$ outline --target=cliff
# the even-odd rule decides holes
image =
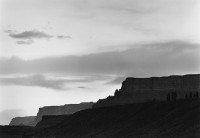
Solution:
[[[42,138],[46,137],[51,138],[114,138],[200,138],[200,99],[188,99],[186,100],[179,100],[168,102],[150,102],[129,104],[116,106],[96,108],[88,109],[80,111],[70,115],[56,116],[44,116],[42,120],[38,124],[36,127],[12,126],[0,126],[0,134],[1,138],[22,138]]]
[[[86,109],[92,108],[92,107],[94,103],[92,102],[87,102],[89,103],[85,102],[87,103],[73,104],[68,104],[61,106],[44,106],[46,107],[39,108],[39,113],[38,111],[37,116],[35,120],[38,123],[41,119],[42,121],[42,116],[51,115],[63,115],[72,114],[78,111]]]
[[[27,117],[16,117],[12,119],[9,125],[13,125],[18,126],[22,125],[27,126],[34,126],[40,121],[41,121],[43,116],[56,115],[65,115],[72,114],[78,111],[86,109],[92,108],[92,107],[94,103],[92,102],[84,102],[86,103],[74,104],[68,104],[61,106],[47,106],[40,108],[39,109],[39,110],[36,117],[35,116]]]
[[[194,99],[192,100],[188,99],[186,100],[180,100],[169,102],[155,102],[137,103],[117,106],[96,108],[84,110],[71,115],[55,118],[57,117],[48,117],[43,119],[40,123],[43,127],[36,126],[37,131],[31,137],[40,138],[44,137],[67,138],[131,138],[176,138],[199,138],[200,134],[200,123],[199,119],[200,109],[200,103],[199,99]]]
[[[9,125],[13,126],[17,126],[21,125],[26,126],[34,126],[35,125],[34,121],[36,117],[34,116],[28,116],[26,117],[16,117],[12,119]]]
[[[101,99],[92,107],[98,107],[109,106],[125,104],[135,103],[139,103],[153,100],[157,100],[161,101],[166,100],[167,94],[172,93],[172,92],[177,94],[176,99],[181,99],[185,98],[186,95],[189,96],[191,92],[192,94],[193,95],[200,92],[200,74],[189,74],[191,75],[187,75],[179,76],[177,75],[165,77],[161,77],[141,78],[128,78],[124,81],[122,83],[121,89],[115,91],[115,92],[114,96],[110,96],[105,99]]]
[[[41,128],[50,127],[60,123],[62,123],[62,122],[67,120],[71,114],[67,115],[48,115],[42,116],[42,120],[41,121],[37,123],[36,127],[39,128]]]

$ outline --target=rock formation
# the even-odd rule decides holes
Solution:
[[[98,108],[94,108],[81,111],[70,115],[48,116],[44,116],[42,120],[35,127],[19,126],[0,126],[0,137],[3,138],[200,138],[200,99],[186,99],[184,100],[178,100],[171,102],[155,102],[137,103],[126,105],[114,106]]]
[[[94,103],[92,102],[84,102],[86,103],[74,104],[68,104],[61,106],[47,106],[40,108],[39,109],[39,110],[36,117],[35,116],[29,117],[16,117],[12,119],[9,125],[13,125],[20,126],[18,125],[34,126],[40,121],[41,121],[43,116],[54,115],[65,115],[72,114],[81,110],[92,108],[92,107]]]
[[[176,93],[177,95],[177,99],[185,98],[185,95],[191,93],[195,93],[200,92],[200,74],[192,74],[188,75],[180,76],[177,75],[165,77],[161,77],[141,78],[128,78],[124,81],[123,81],[121,89],[115,91],[115,92],[114,96],[110,96],[105,99],[101,99],[92,107],[97,107],[108,106],[126,104],[133,103],[137,103],[149,101],[154,100],[161,100],[159,101],[167,100],[167,94],[170,93]]]
[[[28,116],[24,117],[16,117],[12,119],[9,125],[14,126],[24,125],[25,126],[34,126],[35,125],[34,121],[36,117],[34,116]]]
[[[42,118],[42,116],[47,115],[63,115],[72,114],[78,111],[86,109],[92,108],[92,107],[94,103],[92,102],[84,102],[86,103],[74,104],[68,104],[61,106],[47,106],[40,108],[39,109],[39,113],[38,111],[37,116],[35,120],[37,122],[39,122]]]

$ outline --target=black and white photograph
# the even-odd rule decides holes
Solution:
[[[200,0],[0,0],[0,138],[200,138]]]

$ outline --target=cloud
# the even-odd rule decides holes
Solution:
[[[64,85],[66,82],[65,80],[59,79],[61,80],[57,79],[47,79],[45,76],[41,75],[30,75],[32,76],[18,77],[14,77],[0,78],[0,84],[5,85],[13,85],[30,86],[36,86],[40,87],[49,88],[53,89],[60,90],[64,89]]]
[[[53,36],[41,31],[35,30],[26,31],[19,33],[16,31],[10,30],[10,29],[8,30],[3,31],[7,33],[8,33],[10,37],[15,39],[19,39],[19,41],[16,41],[17,44],[22,45],[28,45],[33,44],[35,39],[49,39],[53,37]]]
[[[29,45],[33,43],[35,41],[31,40],[21,41],[23,40],[19,41],[18,41],[15,43],[22,45]]]
[[[112,11],[119,12],[123,11],[128,12],[135,14],[147,12],[147,10],[148,10],[155,7],[154,4],[159,2],[160,1],[153,2],[143,1],[141,2],[137,0],[124,0],[123,2],[119,0],[108,0],[110,1],[105,0],[97,1],[87,0],[83,2],[81,0],[79,1],[71,1],[72,6],[76,8],[80,9],[84,12],[89,11]]]
[[[46,88],[59,90],[63,90],[67,89],[72,86],[70,85],[73,84],[73,85],[76,83],[80,84],[97,81],[105,81],[109,79],[110,81],[110,76],[78,76],[78,79],[77,76],[67,76],[65,75],[59,76],[51,74],[39,74],[29,75],[23,74],[23,76],[10,75],[2,77],[0,77],[0,85],[13,85],[26,86],[30,86],[30,87],[34,86]],[[88,87],[83,86],[78,86],[77,88],[85,89]]]
[[[54,36],[41,31],[35,30],[26,31],[19,33],[16,31],[14,31],[10,29],[6,30],[3,31],[7,33],[8,33],[10,37],[15,39],[19,39],[19,41],[16,41],[17,44],[22,45],[28,45],[33,44],[35,39],[49,39],[55,37],[59,39],[69,39],[72,37],[68,35],[60,35]]]
[[[142,45],[132,45],[128,50],[122,51],[105,52],[101,53],[84,55],[80,56],[69,56],[51,57],[33,60],[24,60],[17,58],[9,58],[11,59],[3,58],[0,59],[0,74],[13,74],[17,73],[34,74],[41,73],[39,74],[48,73],[70,74],[83,75],[113,75],[141,77],[166,75],[175,74],[198,73],[200,68],[199,63],[199,49],[200,45],[198,44],[181,41],[170,41],[168,42],[153,43]]]
[[[12,33],[13,31],[9,29],[3,31],[7,33]]]
[[[88,88],[84,86],[80,86],[77,88],[82,89],[86,89]]]
[[[44,38],[49,39],[53,37],[53,36],[50,35],[44,32],[43,32],[36,30],[29,30],[31,31],[26,31],[19,33],[9,32],[9,36],[16,39],[40,39]]]
[[[58,35],[57,38],[60,39],[70,39],[72,37],[70,36]]]

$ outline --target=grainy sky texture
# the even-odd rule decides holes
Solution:
[[[120,88],[122,81],[127,77],[142,77],[159,76],[175,74],[180,74],[199,73],[200,31],[199,27],[200,21],[200,0],[93,0],[0,0],[0,24],[1,28],[0,35],[0,114],[0,124],[8,124],[11,118],[17,116],[36,115],[39,107],[50,105],[57,105],[90,101],[95,101],[113,94],[115,89]]]

